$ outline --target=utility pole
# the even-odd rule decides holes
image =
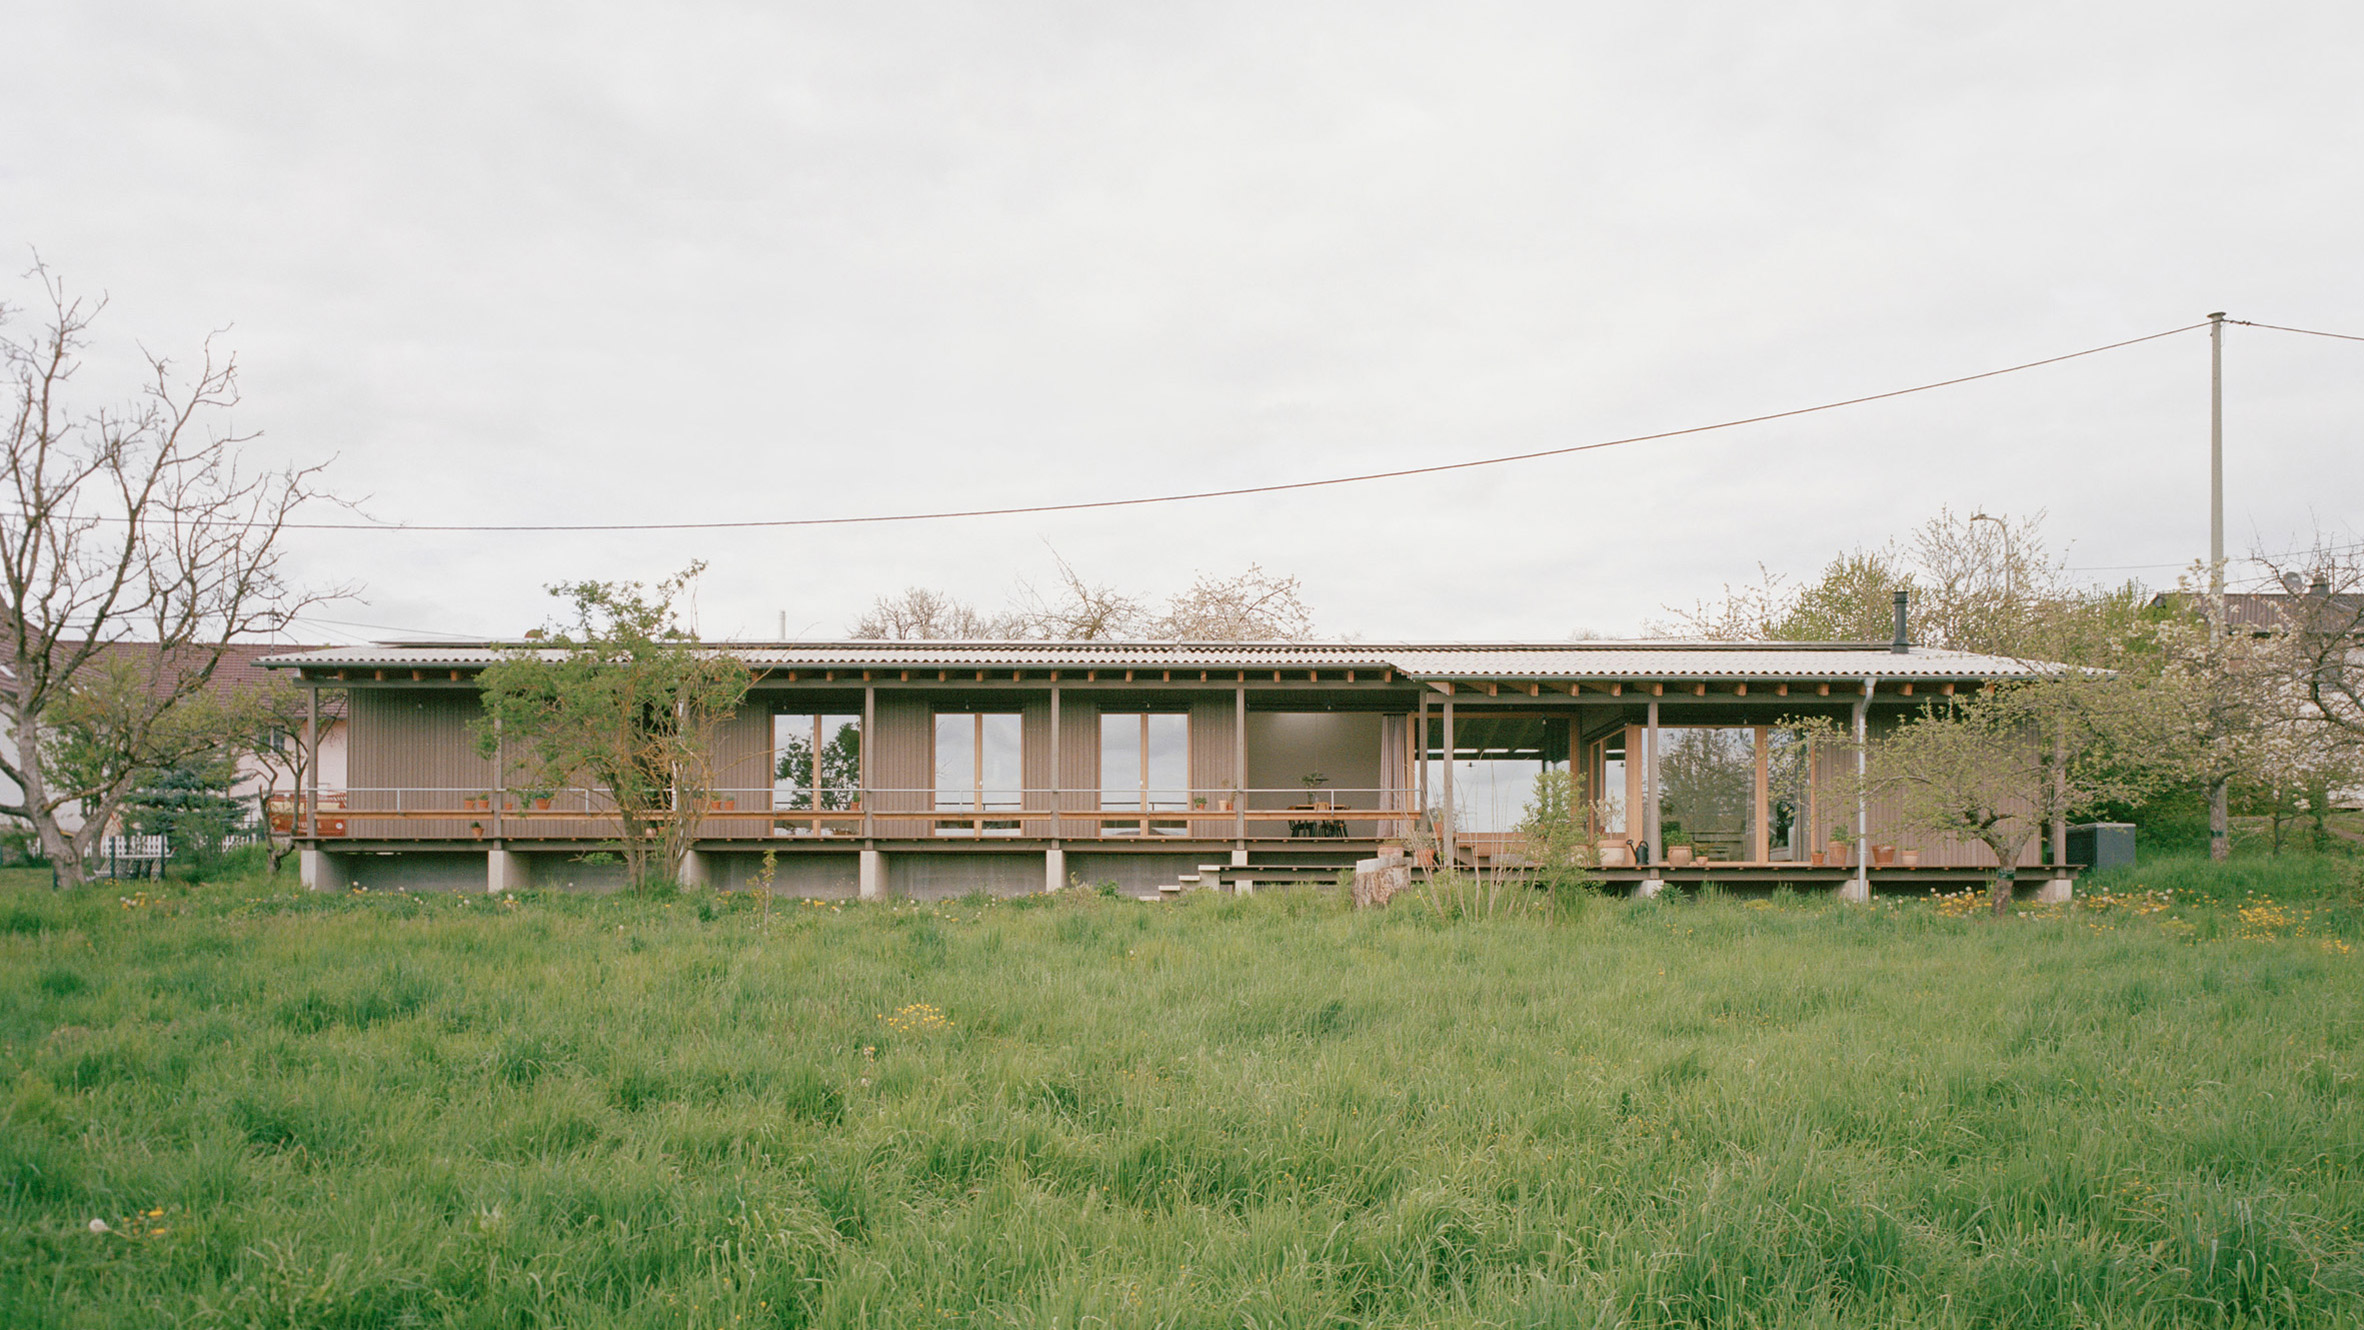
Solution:
[[[2210,569],[2207,613],[2212,652],[2224,651],[2227,626],[2224,610],[2224,512],[2223,508],[2222,347],[2225,313],[2220,311],[2209,314],[2211,353],[2210,480]],[[2221,776],[2210,783],[2209,798],[2210,852],[2213,861],[2224,862],[2229,856],[2229,780]]]
[[[2213,602],[2221,599],[2224,586],[2223,417],[2222,347],[2225,313],[2220,311],[2209,314],[2211,354],[2210,478],[2210,594]],[[2219,615],[2222,607],[2212,606],[2211,616]],[[2221,632],[2223,624],[2217,621],[2216,626]]]

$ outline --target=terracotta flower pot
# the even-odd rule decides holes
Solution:
[[[1811,851],[1810,858],[1810,867],[1822,867],[1826,866],[1827,855],[1825,851]]]
[[[1920,851],[1908,849],[1901,851],[1901,862],[1903,867],[1910,868],[1917,868],[1920,863]]]
[[[1694,858],[1694,848],[1688,845],[1678,845],[1667,848],[1667,861],[1670,866],[1685,866],[1691,864]]]
[[[1897,851],[1894,845],[1874,845],[1872,849],[1872,864],[1877,867],[1892,867],[1895,863]]]

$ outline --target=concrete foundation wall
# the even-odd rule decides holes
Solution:
[[[352,883],[371,891],[453,891],[483,893],[487,885],[487,854],[480,852],[406,852],[391,854],[340,854],[333,857],[337,876],[348,890]]]
[[[895,898],[930,900],[954,898],[981,890],[997,896],[1018,896],[1042,891],[1044,883],[1044,859],[1040,851],[997,854],[942,853],[885,854],[888,893]]]

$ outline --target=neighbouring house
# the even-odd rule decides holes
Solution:
[[[720,736],[715,801],[684,874],[693,882],[745,889],[772,854],[775,890],[818,897],[933,897],[1107,883],[1140,895],[1183,886],[1333,880],[1341,867],[1396,846],[1477,868],[1515,851],[1515,829],[1542,772],[1572,775],[1611,880],[1818,884],[1861,892],[1895,874],[1926,884],[1983,880],[1994,865],[1985,847],[1890,830],[1881,805],[1859,806],[1826,748],[1819,760],[1794,725],[1811,716],[1879,731],[1935,697],[2028,673],[2019,661],[1904,645],[1890,644],[1599,642],[1536,644],[843,642],[721,645],[750,668],[752,689]],[[523,644],[398,643],[281,653],[262,663],[343,704],[349,730],[342,786],[328,767],[297,828],[311,885],[387,889],[614,886],[619,871],[599,853],[616,828],[600,789],[530,790],[479,746],[477,674]],[[1874,850],[1832,854],[1834,833]]]
[[[221,658],[206,686],[208,691],[221,695],[267,686],[275,676],[262,663],[266,657],[323,650],[314,646],[279,644],[237,643],[221,648]],[[340,788],[345,784],[346,738],[341,695],[330,694],[319,700],[322,708],[316,739],[321,781],[327,788]],[[284,770],[253,755],[241,754],[236,763],[237,775],[227,793],[252,807],[265,792],[291,806],[298,792]],[[155,643],[123,642],[106,645],[98,657],[101,665],[128,659],[143,670],[161,667]],[[307,739],[300,731],[271,736],[278,745],[291,750]],[[69,804],[60,819],[70,830],[82,825],[78,810]],[[14,783],[0,775],[0,796],[13,801],[19,793]],[[0,735],[0,745],[14,758],[14,735]],[[196,660],[200,649],[190,648],[183,654]]]

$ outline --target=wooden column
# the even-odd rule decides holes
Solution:
[[[492,802],[492,837],[498,843],[504,836],[504,814],[506,799],[506,758],[505,741],[500,720],[496,718],[495,726],[496,742],[494,759],[495,765],[494,777],[495,781]]]
[[[1246,848],[1246,775],[1247,753],[1246,730],[1247,704],[1245,689],[1243,685],[1235,688],[1234,767],[1235,853],[1244,855]]]
[[[1049,690],[1050,796],[1050,838],[1055,849],[1062,829],[1059,813],[1064,809],[1061,788],[1062,781],[1061,690],[1055,682]]]
[[[1416,813],[1424,818],[1429,810],[1429,776],[1427,760],[1427,726],[1429,719],[1429,696],[1424,686],[1420,696],[1413,749],[1416,767],[1414,782],[1416,794]]]
[[[862,834],[867,850],[874,838],[874,799],[872,789],[872,753],[876,739],[875,724],[875,685],[866,685],[864,689],[863,717],[858,766],[862,815]],[[819,754],[817,749],[814,757],[816,778],[818,774]]]
[[[1755,758],[1753,863],[1770,863],[1769,794],[1769,733],[1767,727],[1758,726],[1754,728]]]
[[[1649,850],[1650,865],[1654,871],[1665,863],[1660,812],[1660,704],[1655,694],[1648,703],[1645,731],[1644,789],[1645,843]]]
[[[305,799],[304,833],[307,840],[317,840],[317,810],[319,794],[319,691],[317,684],[308,687],[307,716],[305,741],[309,755],[307,765],[308,790]]]
[[[1441,867],[1458,867],[1458,832],[1455,817],[1454,785],[1455,735],[1454,701],[1448,694],[1442,706],[1442,759],[1441,766],[1440,817]]]

